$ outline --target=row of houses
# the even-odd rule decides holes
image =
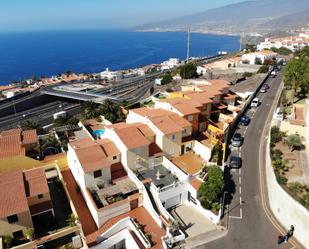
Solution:
[[[84,248],[92,247],[100,249],[105,248],[168,248],[185,239],[185,235],[177,225],[177,219],[171,214],[170,209],[182,205],[188,206],[216,225],[219,221],[221,216],[203,208],[199,200],[198,191],[206,176],[207,168],[211,163],[214,145],[219,144],[224,148],[224,136],[239,110],[237,106],[237,96],[229,90],[230,83],[222,80],[188,80],[179,92],[164,93],[164,97],[152,99],[155,103],[154,107],[144,107],[130,110],[125,122],[114,124],[92,120],[79,123],[80,129],[70,135],[67,154],[67,166],[57,173],[64,184],[69,202],[81,226],[80,235]],[[47,213],[52,216],[58,216],[54,209],[55,203],[50,193],[49,179],[55,175],[41,168],[37,168],[0,174],[0,192],[1,236],[9,235],[18,238],[28,229],[35,228],[37,220],[36,215]],[[36,146],[37,138],[33,132],[19,130],[3,132],[0,136],[1,151],[6,151],[3,157],[26,156],[27,152]],[[14,145],[8,148],[5,141],[14,141]],[[8,198],[6,194],[11,187],[14,191]]]

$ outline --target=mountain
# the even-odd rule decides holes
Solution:
[[[309,0],[257,0],[255,1],[247,1],[229,5],[218,8],[207,10],[203,12],[168,20],[143,25],[133,28],[136,30],[164,30],[168,31],[181,30],[185,30],[189,25],[193,31],[197,31],[225,33],[254,32],[260,31],[264,29],[263,25],[268,24],[275,23],[276,20],[284,25],[284,17],[286,16],[295,17],[296,21],[297,14],[309,8]]]

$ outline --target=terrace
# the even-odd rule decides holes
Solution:
[[[172,174],[169,170],[162,165],[157,165],[159,166],[151,167],[147,169],[140,170],[136,173],[139,180],[143,181],[147,179],[151,179],[152,182],[157,188],[162,189],[169,186],[173,185],[179,181],[179,180],[176,175]]]
[[[102,184],[98,184],[90,190],[91,195],[95,202],[97,206],[97,208],[101,208],[122,200],[126,199],[129,196],[134,194],[138,192],[138,188],[132,180],[126,177],[117,181],[114,181],[114,183],[106,186]]]
[[[203,167],[206,163],[206,161],[196,154],[192,152],[188,152],[190,153],[187,153],[178,157],[174,157],[172,160],[173,163],[181,170],[185,173],[189,175],[194,175],[198,173]]]

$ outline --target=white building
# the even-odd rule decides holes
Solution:
[[[177,66],[180,62],[181,61],[177,58],[170,58],[170,59],[161,63],[161,70],[166,70],[171,69]]]
[[[277,56],[277,53],[274,52],[270,50],[262,50],[262,51],[250,53],[245,53],[247,54],[242,55],[242,63],[245,64],[255,64],[257,58],[258,59],[260,60],[262,64],[266,61],[264,60],[271,60]]]
[[[100,77],[101,79],[114,80],[119,80],[123,78],[123,74],[120,72],[114,71],[110,71],[109,68],[106,68],[106,70],[100,73]]]
[[[306,33],[302,33],[298,36],[293,36],[278,38],[266,38],[265,41],[257,45],[257,50],[271,49],[273,47],[278,49],[282,47],[289,49],[294,52],[294,51],[299,50],[303,48],[309,44],[309,33],[304,32]]]

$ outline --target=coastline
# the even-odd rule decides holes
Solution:
[[[198,30],[190,30],[191,33],[200,34],[214,35],[221,36],[233,36],[238,37],[242,34],[237,33],[227,32],[216,31]],[[187,30],[181,29],[140,29],[142,30],[137,29],[135,30],[130,31],[133,32],[138,32],[145,33],[149,32],[158,33],[166,33],[183,32],[187,33]]]

